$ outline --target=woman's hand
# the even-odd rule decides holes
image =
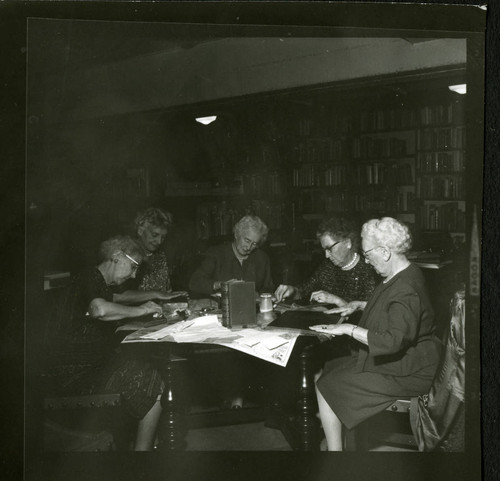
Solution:
[[[310,329],[323,334],[328,335],[333,337],[342,335],[346,335],[350,337],[363,344],[368,345],[368,330],[362,327],[360,327],[354,324],[345,324],[337,323],[339,324],[327,325],[322,325],[310,326]]]
[[[342,307],[345,303],[342,299],[335,295],[323,290],[319,290],[321,291],[316,291],[312,293],[310,297],[310,301],[315,301],[320,303],[335,304]]]
[[[275,299],[276,297],[276,302],[280,303],[283,299],[294,296],[297,294],[298,290],[296,287],[289,285],[285,285],[281,284],[283,285],[279,285],[274,294]]]
[[[325,311],[323,312],[326,314],[341,314],[341,317],[346,318],[358,310],[363,310],[366,305],[366,301],[352,301],[342,306]]]
[[[162,301],[166,301],[176,297],[184,297],[188,295],[189,294],[185,291],[177,291],[169,292],[157,291],[153,291],[154,295],[153,299],[156,299]]]
[[[352,330],[353,326],[352,324],[334,324],[330,325],[321,325],[311,326],[310,329],[315,331],[329,335],[333,337],[343,335],[349,335]]]
[[[215,292],[220,291],[223,282],[227,282],[230,283],[239,280],[234,278],[227,281],[217,281],[219,280],[214,281],[213,286],[213,291]]]
[[[156,303],[152,301],[148,301],[140,306],[144,311],[143,315],[154,314],[162,314],[162,307]]]

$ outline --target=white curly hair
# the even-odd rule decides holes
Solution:
[[[380,219],[372,219],[366,222],[362,227],[361,235],[364,239],[369,238],[373,239],[375,243],[388,248],[393,252],[399,254],[404,254],[410,250],[412,243],[412,238],[409,228],[401,222],[391,217],[384,217]]]

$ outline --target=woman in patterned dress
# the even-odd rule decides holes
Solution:
[[[135,278],[128,281],[114,294],[114,301],[123,304],[134,304],[151,300],[166,301],[178,296],[188,294],[183,291],[172,292],[169,268],[165,251],[161,248],[166,238],[169,228],[172,223],[172,214],[161,209],[152,207],[139,213],[134,221],[138,242],[146,252],[145,261],[140,267]]]
[[[317,236],[325,253],[325,258],[311,277],[297,287],[289,285],[280,285],[275,292],[277,303],[289,297],[293,300],[306,299],[323,303],[334,304],[340,307],[353,300],[366,300],[374,290],[377,276],[372,267],[362,262],[359,252],[360,243],[359,230],[353,221],[340,217],[332,217],[321,224],[318,229]]]
[[[52,323],[48,337],[51,342],[48,351],[48,372],[54,388],[62,395],[120,392],[126,412],[138,421],[135,450],[152,450],[161,411],[159,399],[163,386],[163,382],[157,370],[144,358],[138,358],[119,349],[115,332],[119,320],[163,312],[161,306],[150,300],[136,306],[126,306],[113,302],[112,287],[134,277],[143,260],[143,250],[137,242],[128,236],[117,236],[102,242],[100,249],[100,262],[97,266],[82,272],[73,279],[58,313],[56,323]]]

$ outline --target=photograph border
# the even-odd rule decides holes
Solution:
[[[453,35],[468,37],[468,73],[472,65],[474,73],[467,81],[480,87],[470,91],[482,92],[484,60],[493,53],[484,48],[485,33],[484,29],[485,15],[478,7],[432,3],[435,15],[428,15],[427,5],[347,2],[334,5],[323,2],[261,2],[212,2],[202,5],[198,2],[27,2],[20,6],[0,5],[0,14],[5,14],[0,20],[5,27],[2,36],[10,35],[7,45],[6,60],[11,76],[7,76],[10,95],[5,115],[10,127],[3,133],[11,143],[6,150],[5,191],[9,202],[5,234],[2,239],[6,249],[12,248],[24,258],[24,240],[19,252],[20,230],[24,239],[25,194],[25,139],[26,19],[31,17],[50,18],[78,18],[129,21],[173,21],[178,23],[254,24],[258,22],[283,28],[298,23],[308,29],[313,23],[327,32],[342,23],[342,29],[389,29],[395,37],[402,30],[415,29],[433,32],[446,31]],[[145,476],[152,470],[157,473],[169,473],[168,479],[223,479],[238,474],[238,479],[278,476],[288,479],[325,479],[334,474],[341,479],[352,479],[367,473],[373,478],[385,474],[384,479],[423,479],[425,473],[456,480],[475,479],[481,475],[480,426],[480,394],[484,403],[495,396],[494,392],[487,393],[483,388],[492,379],[487,369],[482,373],[484,386],[480,385],[481,370],[495,358],[494,335],[481,338],[481,352],[468,354],[467,379],[472,379],[471,396],[467,399],[473,406],[473,415],[468,410],[466,455],[448,454],[443,463],[443,455],[433,454],[427,455],[382,453],[368,456],[366,462],[360,463],[354,453],[343,453],[339,456],[328,456],[324,453],[293,453],[292,457],[283,453],[169,453],[166,457],[93,456],[90,461],[88,455],[54,455],[40,459],[27,453],[25,469],[26,479],[61,479],[85,467],[85,479],[109,479],[118,473],[127,480]],[[486,118],[488,129],[484,129],[482,101],[478,92],[471,100],[474,105],[468,132],[468,151],[483,156],[484,141],[484,184],[482,188],[483,164],[474,166],[467,182],[483,194],[483,258],[498,260],[498,255],[493,249],[498,217],[494,201],[496,193],[494,181],[499,175],[494,164],[496,153],[493,147],[498,141],[494,139],[488,123],[494,103],[486,102]],[[485,281],[498,264],[494,262],[485,265],[484,260],[481,271],[483,289],[481,304],[473,297],[467,312],[481,321],[482,329],[491,328],[495,296]],[[13,299],[22,302],[9,310],[9,316],[38,308],[21,298],[19,291],[30,290],[30,265],[26,265],[26,277],[17,275],[9,287],[17,292]],[[467,344],[479,346],[479,324],[467,334]],[[498,101],[498,89],[491,94],[492,82],[488,77],[484,95]],[[470,200],[477,205],[480,218],[482,198],[474,193]],[[23,335],[15,334],[13,338],[14,354]],[[494,115],[493,124],[498,126],[498,114]],[[6,261],[10,271],[15,268],[10,261]],[[330,17],[335,18],[335,26],[329,25]],[[494,69],[490,60],[486,73]],[[484,474],[488,474],[489,466],[486,462]],[[361,6],[366,13],[359,14]],[[469,217],[469,233],[472,225]],[[387,472],[389,462],[392,468]]]

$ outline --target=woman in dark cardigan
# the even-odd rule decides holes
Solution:
[[[119,285],[135,275],[143,259],[143,249],[129,236],[118,236],[102,242],[100,250],[101,261],[99,265],[76,276],[69,289],[58,316],[58,326],[52,326],[53,344],[49,354],[49,372],[60,394],[89,394],[97,392],[120,392],[128,414],[139,420],[135,446],[136,450],[152,450],[161,409],[159,398],[163,384],[158,372],[144,359],[123,356],[116,344],[115,331],[119,320],[163,312],[161,306],[151,301],[135,306],[126,306],[113,302],[112,286]]]
[[[362,230],[362,244],[364,259],[385,279],[377,287],[368,302],[354,301],[332,311],[348,315],[361,308],[363,313],[358,325],[348,324],[321,326],[316,328],[333,336],[347,335],[359,342],[359,350],[348,357],[334,359],[326,364],[316,383],[319,411],[329,450],[342,450],[342,425],[349,429],[386,408],[397,399],[420,395],[429,390],[438,364],[440,352],[438,339],[435,334],[434,314],[420,269],[409,262],[404,254],[411,247],[411,238],[408,228],[393,218],[372,219],[364,224]]]

